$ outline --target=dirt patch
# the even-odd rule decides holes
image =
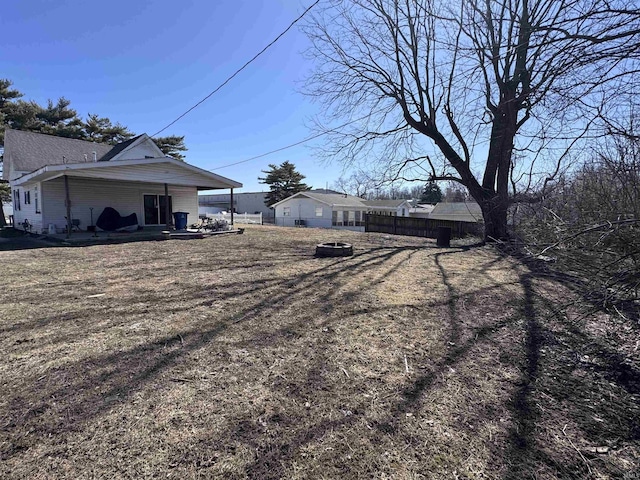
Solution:
[[[312,229],[265,227],[249,227],[244,234],[189,241],[172,241],[81,247],[37,248],[0,252],[4,268],[0,323],[0,477],[5,478],[87,478],[91,477],[248,478],[640,478],[639,348],[637,327],[603,314],[586,315],[573,292],[561,284],[532,274],[526,267],[488,247],[475,247],[453,242],[452,248],[437,248],[430,240]],[[353,257],[315,258],[315,244],[334,241],[354,244]]]

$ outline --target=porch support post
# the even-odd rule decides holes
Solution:
[[[67,226],[67,234],[66,238],[70,238],[72,226],[71,211],[71,206],[69,189],[68,176],[64,174],[65,197],[66,212]]]
[[[166,229],[169,230],[171,229],[171,217],[172,213],[169,208],[169,201],[168,184],[164,182],[165,204],[165,217]]]
[[[234,201],[233,194],[233,188],[231,188],[230,191],[230,205],[231,219],[231,223],[232,227],[234,224],[234,210],[233,203],[234,205],[233,199]]]

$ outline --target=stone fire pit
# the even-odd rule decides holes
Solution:
[[[331,242],[327,243],[321,243],[316,246],[316,251],[315,255],[318,257],[328,257],[353,256],[353,248],[351,244],[339,242]]]

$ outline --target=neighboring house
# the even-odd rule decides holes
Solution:
[[[274,218],[274,209],[265,205],[267,192],[244,192],[238,193],[234,192],[233,197],[233,207],[235,212],[240,213],[249,213],[251,214],[262,213],[263,218]],[[231,203],[230,194],[199,194],[199,212],[202,216],[207,213],[217,213],[230,211]],[[315,189],[309,191],[315,193],[327,193],[340,194],[339,192],[323,189]]]
[[[273,217],[273,210],[265,205],[266,192],[246,192],[238,193],[234,192],[233,197],[233,208],[236,213],[249,213],[251,214],[262,213],[264,217]],[[198,198],[199,210],[199,214],[227,212],[231,210],[231,196],[229,192],[224,194],[200,194]]]
[[[475,202],[469,201],[467,202],[442,202],[437,204],[427,218],[438,220],[447,220],[465,222],[476,223],[484,221],[480,206]]]
[[[313,191],[300,192],[274,204],[276,224],[282,226],[304,226],[324,228],[337,228],[360,231],[364,231],[365,213],[382,212],[386,215],[403,216],[408,216],[410,205],[406,200],[365,200],[359,197],[344,194],[328,193],[320,193]]]
[[[429,218],[430,213],[435,209],[435,205],[429,204],[417,204],[409,210],[409,216],[416,218]]]
[[[79,219],[81,230],[94,223],[105,207],[112,207],[124,216],[136,213],[140,226],[165,226],[165,189],[168,190],[168,207],[170,212],[183,211],[188,213],[187,223],[196,222],[198,215],[198,191],[203,190],[240,188],[242,184],[170,157],[166,157],[149,136],[143,134],[115,146],[30,132],[6,129],[5,134],[3,178],[11,183],[15,226],[28,220],[33,232],[47,232],[50,224],[61,230],[66,225],[68,212],[72,219]]]
[[[381,215],[388,215],[405,217],[409,216],[411,205],[409,201],[405,199],[398,199],[394,200],[363,200],[363,203],[371,209],[367,213]]]

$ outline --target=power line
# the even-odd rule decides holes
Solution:
[[[154,137],[168,128],[177,122],[200,105],[216,93],[249,65],[259,57],[278,41],[282,37],[299,21],[316,5],[318,4],[320,0],[316,0],[313,4],[308,7],[302,14],[289,24],[289,26],[259,52],[238,69],[222,83],[218,86],[210,93],[166,126],[152,135],[150,137]]]
[[[307,142],[324,135],[329,132],[322,132],[315,135],[306,138],[297,142],[265,153],[240,161],[218,167],[211,169],[212,170],[217,170],[237,165],[244,163],[267,156],[296,146]]]
[[[385,109],[381,109],[338,126],[332,129],[315,134],[304,139],[280,148],[243,160],[236,162],[211,169],[212,170],[217,170],[233,166],[244,163],[270,155],[302,144],[312,140],[336,131],[344,127],[363,120],[375,114],[380,112]]]

